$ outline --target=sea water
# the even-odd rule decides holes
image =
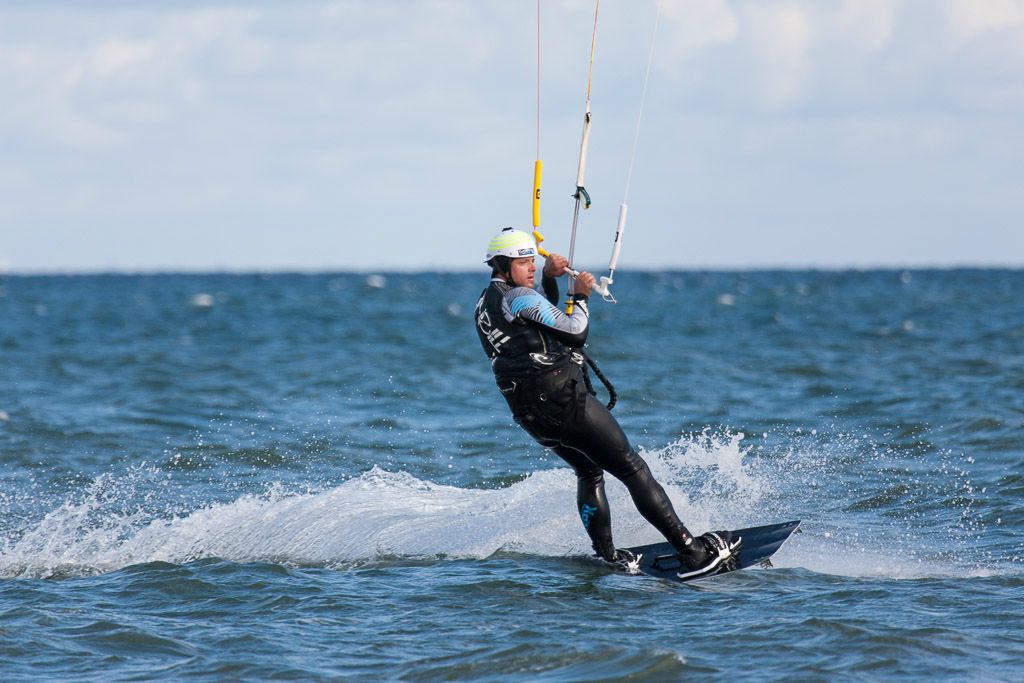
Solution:
[[[473,307],[487,273],[12,276],[0,279],[0,676],[1,680],[497,680],[501,681],[724,680],[1022,680],[1024,670],[1024,272],[1005,270],[621,273],[616,305],[593,301],[589,351],[619,391],[615,414],[693,532],[802,519],[804,528],[775,557],[775,568],[742,572],[687,586],[619,573],[594,562],[574,506],[575,476],[561,461],[532,442],[511,420],[473,329]],[[614,479],[607,484],[618,546],[659,541]]]

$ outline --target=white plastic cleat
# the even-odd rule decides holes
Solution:
[[[600,283],[593,285],[593,290],[599,293],[606,302],[613,303],[618,303],[609,290],[609,286],[614,283],[613,279],[606,276],[600,276]]]

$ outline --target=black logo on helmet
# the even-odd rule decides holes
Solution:
[[[520,256],[526,256],[531,255],[535,252],[533,248],[519,248],[518,252]]]

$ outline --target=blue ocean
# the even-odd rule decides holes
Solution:
[[[472,309],[488,278],[480,273],[387,273],[10,276],[0,278],[0,681],[362,680],[428,681],[919,680],[1015,681],[1024,676],[1024,270],[619,272],[615,305],[593,301],[589,351],[619,392],[615,414],[693,532],[803,519],[769,569],[753,569],[686,585],[621,573],[593,561],[575,506],[575,476],[512,423],[473,328]],[[615,538],[620,547],[659,541],[617,481],[608,482]]]

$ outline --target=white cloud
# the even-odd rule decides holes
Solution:
[[[850,72],[864,69],[869,58],[885,49],[893,40],[898,2],[891,0],[848,0],[825,4],[809,0],[792,0],[785,2],[765,2],[758,0],[685,0],[666,4],[667,25],[661,57],[671,65],[668,76],[715,94],[722,103],[778,111],[798,105],[820,84],[834,78],[834,69],[843,69],[845,78]]]
[[[813,28],[807,11],[796,4],[758,4],[747,5],[744,14],[744,32],[748,34],[752,52],[752,68],[757,75],[756,88],[763,104],[772,109],[782,108],[794,103],[805,95],[811,71],[809,51],[813,37]]]
[[[246,233],[241,227],[259,223],[270,236],[281,223],[300,236],[303,225],[381,225],[366,236],[399,235],[406,226],[443,227],[457,245],[428,256],[444,266],[480,226],[528,220],[534,137],[535,5],[520,3],[340,0],[292,3],[172,3],[45,3],[41,10],[0,8],[0,139],[5,151],[0,187],[0,239],[36,244],[39,226],[89,224],[99,240],[130,224],[184,223],[221,236],[225,246]],[[708,222],[742,232],[742,206],[792,204],[795,217],[844,209],[840,185],[858,186],[858,196],[889,192],[887,186],[918,183],[918,193],[939,195],[952,178],[964,181],[962,215],[992,198],[960,168],[1000,170],[1002,187],[1020,185],[1020,173],[1009,162],[1024,136],[1024,1],[845,0],[665,0],[634,186],[634,215],[664,226],[675,225],[680,214],[705,208]],[[656,0],[603,4],[594,77],[594,128],[588,177],[599,200],[586,220],[600,223],[600,211],[614,211],[631,137]],[[570,213],[561,189],[574,179],[593,7],[592,0],[543,3],[542,157],[545,161],[545,217],[554,224]],[[919,220],[892,199],[880,221]],[[678,193],[682,196],[658,210],[640,198]],[[31,250],[0,243],[17,267]],[[407,266],[423,256],[386,251]]]
[[[734,42],[738,36],[739,26],[736,13],[730,6],[729,0],[682,0],[678,2],[664,2],[662,11],[667,38],[662,40],[667,46],[664,50],[678,58],[718,45]]]
[[[971,40],[985,33],[1013,28],[1018,29],[1024,28],[1024,0],[945,0],[942,6],[951,32],[959,41]]]
[[[821,48],[823,52],[835,50],[841,46],[867,55],[878,53],[891,44],[895,27],[896,9],[900,3],[891,0],[842,0],[837,11],[824,13],[820,20],[826,27],[822,40]]]
[[[106,80],[121,75],[132,75],[137,77],[153,67],[152,58],[157,46],[152,42],[146,42],[128,41],[120,39],[110,39],[102,42],[94,51],[90,59],[90,71],[98,80]]]

